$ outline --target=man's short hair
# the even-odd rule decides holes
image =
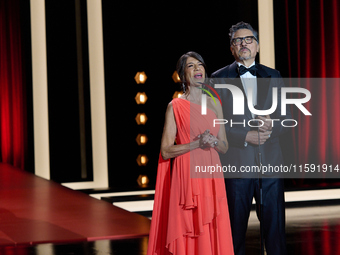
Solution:
[[[253,35],[256,39],[257,42],[259,42],[258,36],[258,32],[255,30],[253,28],[249,23],[246,23],[242,21],[234,25],[232,25],[232,27],[228,30],[230,31],[229,36],[230,40],[230,44],[232,44],[232,40],[234,37],[235,32],[240,29],[247,29],[252,31]]]

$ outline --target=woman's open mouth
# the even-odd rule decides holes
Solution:
[[[195,77],[193,78],[198,79],[202,79],[203,76],[202,73],[199,73],[193,76]]]

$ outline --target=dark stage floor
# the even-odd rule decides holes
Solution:
[[[80,192],[66,188],[54,182],[43,179],[34,175],[5,164],[0,164],[0,249],[5,249],[2,247],[14,246],[35,245],[45,243],[62,243],[81,242],[111,239],[123,239],[136,238],[148,236],[150,224],[150,220],[140,215],[126,211],[104,201],[98,200]],[[0,254],[7,254],[4,252],[0,252]]]
[[[292,208],[287,209],[287,223],[286,227],[287,239],[287,247],[290,254],[317,255],[336,255],[340,254],[340,205],[332,206]],[[119,255],[145,255],[147,250],[148,237],[120,240],[100,240],[92,242],[83,242],[68,244],[43,244],[27,247],[16,247],[10,246],[0,248],[0,253],[5,255],[10,254],[45,255],[59,255],[69,254],[104,255],[108,254]],[[256,255],[260,254],[259,243],[259,226],[254,212],[252,211],[250,218],[247,236],[247,255]]]

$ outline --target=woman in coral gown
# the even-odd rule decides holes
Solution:
[[[222,125],[213,126],[213,119],[223,119],[222,107],[218,101],[207,96],[207,115],[201,115],[202,84],[205,78],[205,63],[201,56],[194,52],[188,52],[181,57],[177,64],[177,71],[183,83],[184,91],[182,96],[171,101],[167,107],[158,166],[154,205],[149,238],[148,255],[163,255],[167,254],[184,255],[217,255],[221,254],[225,255],[234,254],[225,187],[223,173],[199,173],[199,167],[221,165],[218,153],[226,153],[228,146],[225,130]],[[170,158],[174,158],[172,165],[171,167]]]

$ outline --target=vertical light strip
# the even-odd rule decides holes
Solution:
[[[273,0],[258,0],[258,13],[259,33],[260,51],[259,53],[260,63],[269,67],[275,68],[275,59],[274,36],[274,25]]]
[[[31,17],[32,63],[32,76],[33,98],[34,132],[34,144],[35,166],[35,174],[46,179],[50,179],[50,168],[49,145],[49,135],[48,112],[48,101],[47,78],[46,39],[45,16],[45,4],[44,0],[30,0]]]
[[[63,183],[63,185],[73,189],[98,188],[103,188],[108,187],[108,171],[107,148],[106,121],[105,96],[104,67],[103,42],[102,23],[102,10],[101,1],[95,0],[87,0],[88,28],[89,61],[90,83],[91,111],[92,139],[93,163],[93,182]]]
[[[102,1],[94,0],[87,0],[88,22],[89,57],[90,77],[91,112],[93,160],[94,181],[98,187],[108,187],[108,170],[107,147],[106,120],[105,97],[104,65],[103,39],[102,14]]]

